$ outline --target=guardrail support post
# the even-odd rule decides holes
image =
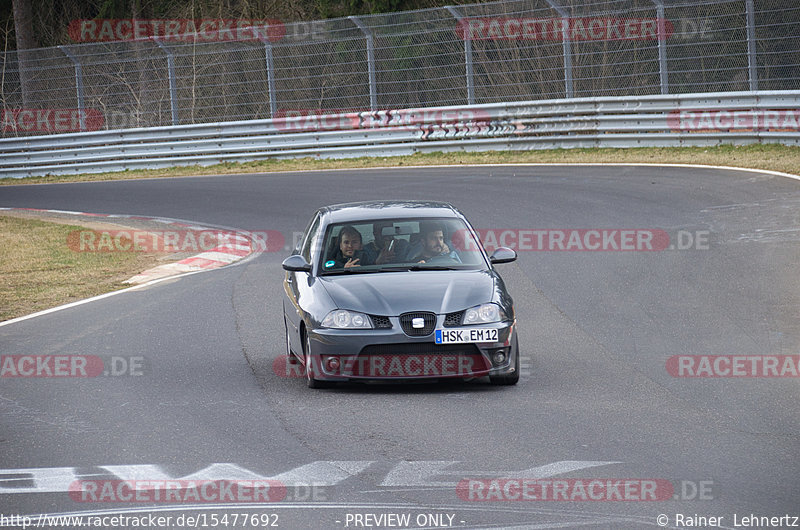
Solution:
[[[745,0],[746,7],[747,39],[748,64],[749,80],[749,87],[752,92],[758,90],[758,85],[757,62],[755,40],[755,21],[754,4],[753,0]]]
[[[574,96],[573,83],[572,58],[570,32],[570,20],[568,14],[564,8],[557,4],[555,0],[546,0],[550,7],[556,11],[562,19],[562,42],[564,62],[565,92],[565,98],[571,98]]]
[[[373,36],[370,30],[362,23],[358,17],[354,16],[347,17],[364,33],[366,41],[367,58],[368,66],[368,72],[370,96],[370,109],[373,111],[377,110],[376,78],[375,73],[375,62]]]
[[[661,94],[669,94],[668,70],[666,52],[666,37],[667,39],[666,29],[665,8],[662,0],[652,0],[656,7],[657,13],[657,32],[658,46],[659,66]]]
[[[277,99],[275,95],[274,63],[272,46],[270,41],[268,32],[262,35],[261,31],[256,30],[256,33],[264,46],[265,53],[266,71],[269,97],[270,115],[271,118],[275,118],[277,111]]]
[[[86,131],[85,107],[83,79],[82,70],[82,66],[78,59],[71,53],[67,47],[62,45],[57,47],[70,59],[74,66],[76,83],[76,90],[77,106],[79,114],[79,121],[80,131]]]
[[[174,57],[172,51],[162,43],[159,39],[155,38],[154,42],[164,51],[167,56],[167,60],[169,83],[171,114],[172,125],[179,125],[178,109],[177,94],[175,76],[175,70]]]
[[[467,105],[475,105],[474,83],[473,60],[471,37],[467,35],[468,26],[465,23],[466,20],[454,6],[444,6],[462,27],[465,53],[465,60],[467,95]]]

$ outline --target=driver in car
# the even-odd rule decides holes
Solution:
[[[462,263],[460,256],[456,250],[451,250],[445,241],[445,231],[443,225],[436,223],[426,223],[421,225],[421,230],[422,238],[421,245],[417,248],[412,248],[408,255],[409,257],[408,261],[415,261],[419,263],[431,263],[440,261]]]

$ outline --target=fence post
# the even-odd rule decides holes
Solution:
[[[466,20],[454,6],[444,6],[458,22],[461,26],[464,41],[466,77],[467,95],[467,105],[475,105],[474,86],[473,57],[471,39],[471,35],[468,36],[467,32],[468,28],[464,21]]]
[[[755,40],[755,21],[754,4],[753,0],[745,0],[746,7],[747,39],[748,64],[749,80],[749,86],[751,91],[758,91],[758,83],[757,62]]]
[[[662,0],[652,0],[656,7],[657,13],[657,32],[658,46],[659,64],[660,80],[661,94],[669,94],[668,69],[666,51],[666,41],[665,8]]]
[[[82,66],[79,60],[71,53],[67,47],[61,45],[57,47],[70,59],[74,66],[76,83],[76,93],[79,118],[80,131],[85,131],[86,129],[85,109],[84,90],[82,70]]]
[[[374,51],[373,36],[370,30],[362,23],[358,17],[354,16],[347,17],[364,33],[366,41],[370,98],[370,110],[374,111],[377,110],[376,80],[375,73],[375,64]]]
[[[171,50],[162,43],[159,38],[153,38],[154,42],[164,51],[167,56],[167,61],[169,81],[169,86],[171,110],[171,115],[172,125],[179,125],[177,94],[175,76],[175,71],[174,58]]]
[[[557,4],[555,0],[546,0],[550,7],[556,11],[562,19],[562,44],[564,60],[565,93],[567,98],[572,98],[574,94],[573,87],[572,58],[570,34],[570,20],[568,14],[564,8]]]
[[[277,103],[275,95],[274,63],[272,46],[270,41],[268,31],[266,34],[262,34],[259,30],[254,28],[256,33],[256,34],[264,46],[265,54],[266,70],[269,98],[270,114],[270,118],[274,118],[277,113]]]

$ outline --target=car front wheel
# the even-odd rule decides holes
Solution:
[[[293,353],[291,349],[291,345],[288,327],[288,325],[286,321],[286,317],[284,316],[285,331],[286,343],[286,349],[287,363],[291,365],[295,365],[299,362],[297,358]]]
[[[307,379],[307,386],[314,389],[325,388],[329,388],[334,385],[332,382],[320,380],[314,378],[314,369],[312,364],[311,343],[309,334],[305,331],[305,353],[304,351],[305,359],[305,368]]]

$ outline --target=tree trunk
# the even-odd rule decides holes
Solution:
[[[33,31],[33,18],[31,0],[13,0],[13,11],[20,83],[21,87],[23,106],[29,108],[35,106],[36,97],[35,92],[35,64],[33,52],[29,51],[38,47]]]

